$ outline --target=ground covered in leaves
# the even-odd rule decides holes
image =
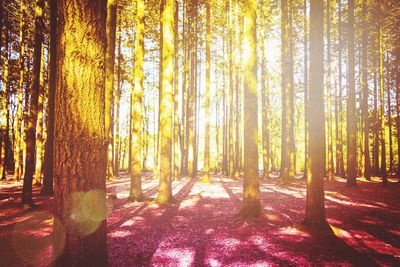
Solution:
[[[281,185],[277,178],[261,182],[262,204],[265,212],[262,217],[254,221],[244,221],[236,216],[241,206],[242,181],[229,179],[220,175],[213,175],[211,184],[201,183],[199,177],[191,179],[186,178],[173,182],[173,192],[177,200],[176,204],[164,208],[149,201],[132,203],[127,200],[130,181],[126,174],[117,179],[107,184],[108,203],[108,257],[110,266],[274,266],[318,265],[400,266],[400,185],[395,178],[387,187],[383,187],[378,179],[369,182],[359,180],[357,188],[347,188],[343,179],[325,182],[326,214],[334,234],[327,237],[311,234],[301,228],[299,224],[304,216],[306,189],[306,181],[301,179],[293,181],[290,185]],[[54,222],[51,216],[53,198],[38,196],[39,188],[34,189],[36,208],[28,209],[18,206],[21,184],[2,182],[0,186],[0,266],[22,266],[27,265],[46,266],[52,261],[50,240],[51,226]],[[152,174],[146,174],[143,180],[144,193],[149,197],[156,197],[159,182],[152,178]]]

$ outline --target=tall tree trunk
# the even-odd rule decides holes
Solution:
[[[269,178],[269,153],[270,147],[269,132],[268,125],[269,121],[268,120],[269,98],[268,77],[266,62],[265,49],[265,34],[261,42],[262,61],[261,66],[261,92],[262,114],[262,144],[263,166],[263,176],[264,180]]]
[[[377,73],[375,69],[374,74],[374,138],[373,155],[374,175],[376,176],[380,175],[379,160],[380,135],[379,111],[378,108],[378,92],[377,77]],[[378,65],[380,63],[376,62],[374,62]]]
[[[21,179],[22,168],[21,163],[21,136],[22,116],[23,108],[22,104],[23,96],[23,90],[25,70],[24,68],[25,58],[25,5],[24,0],[20,0],[20,19],[19,23],[20,27],[19,37],[20,51],[19,60],[18,64],[20,69],[17,97],[16,117],[15,122],[15,135],[14,158],[14,175],[13,179],[17,181]]]
[[[121,8],[119,8],[118,15],[119,18],[118,23],[118,46],[117,63],[118,61],[117,68],[117,89],[115,93],[115,101],[114,105],[115,111],[115,117],[114,140],[114,165],[113,169],[114,173],[114,176],[119,176],[120,160],[119,154],[120,152],[120,114],[120,101],[122,92],[121,85],[121,66],[122,62],[121,41],[122,36],[121,27],[122,16],[121,15]]]
[[[397,66],[395,70],[396,72],[396,116],[396,121],[397,147],[397,167],[396,174],[400,176],[400,70],[399,66],[400,62],[400,47],[399,42],[397,42],[397,46],[395,49],[395,53],[396,61],[395,65]]]
[[[179,96],[179,4],[178,0],[175,0],[174,3],[175,7],[174,16],[174,59],[174,85],[173,98],[174,102],[173,123],[173,176],[175,180],[179,179],[179,170],[180,168],[179,163],[180,159],[179,148],[179,117],[178,113],[179,101],[178,102]]]
[[[206,8],[206,81],[205,104],[205,118],[206,122],[205,129],[205,139],[204,162],[204,174],[203,181],[208,183],[211,182],[210,175],[210,73],[210,62],[211,58],[210,43],[210,0],[206,0],[205,4]]]
[[[243,195],[243,204],[240,212],[243,217],[255,217],[261,215],[261,209],[258,172],[258,120],[256,119],[258,115],[257,71],[256,24],[256,12],[257,0],[246,0],[244,3],[244,18],[246,23],[244,25],[244,46],[249,51],[244,58],[244,130],[244,162]]]
[[[50,0],[50,48],[49,55],[50,53],[49,70],[48,97],[47,127],[47,132],[45,146],[44,159],[43,182],[43,186],[41,192],[42,195],[54,195],[53,184],[54,141],[55,100],[57,77],[56,79],[57,65],[57,19],[57,0]]]
[[[234,179],[234,146],[233,123],[234,105],[233,100],[234,86],[233,75],[233,70],[234,66],[233,59],[233,16],[232,12],[233,12],[232,0],[230,0],[229,5],[229,15],[228,46],[228,50],[229,62],[228,66],[229,72],[229,102],[228,123],[228,149],[229,171],[229,177]]]
[[[309,87],[308,58],[308,53],[309,55],[308,46],[308,35],[307,4],[307,0],[304,0],[303,6],[304,10],[303,9],[304,15],[304,52],[304,178],[308,178],[307,177],[309,173],[308,162],[309,140],[309,130],[308,117],[309,119],[308,110]]]
[[[332,123],[333,125],[332,114],[332,91],[331,64],[332,60],[331,51],[331,10],[331,4],[330,0],[327,0],[326,4],[327,6],[327,15],[326,19],[327,23],[327,75],[326,79],[327,79],[326,83],[327,95],[327,125],[328,153],[327,157],[328,163],[328,171],[327,175],[329,180],[333,179],[334,170],[333,155],[333,128]]]
[[[362,9],[363,15],[362,45],[362,59],[361,74],[362,98],[362,105],[363,129],[364,138],[363,143],[364,143],[363,150],[363,166],[362,175],[365,179],[370,180],[370,168],[369,135],[369,121],[368,100],[369,96],[368,79],[368,60],[367,62],[368,54],[368,40],[367,29],[368,31],[367,23],[368,23],[366,19],[368,12],[367,0],[363,0],[363,5]]]
[[[383,185],[387,185],[387,179],[386,156],[385,132],[385,117],[384,110],[385,106],[384,99],[384,88],[383,65],[383,46],[382,21],[382,15],[380,14],[378,25],[379,25],[378,34],[378,39],[379,43],[378,47],[379,51],[379,73],[380,95],[380,115],[379,113],[380,121],[380,132],[381,154],[381,172]],[[378,7],[380,13],[381,11],[381,4],[382,3],[378,2]]]
[[[388,124],[389,145],[389,175],[393,174],[394,161],[393,152],[393,146],[392,125],[392,121],[391,100],[391,77],[389,56],[387,52],[386,61],[386,66],[387,72],[386,70],[387,82],[387,114],[388,120],[387,118]]]
[[[36,142],[35,147],[36,145],[35,166],[35,171],[33,185],[41,185],[41,181],[43,161],[42,155],[43,149],[42,150],[43,144],[43,106],[45,90],[44,86],[44,57],[43,55],[41,59],[40,72],[40,78],[38,102],[37,120],[37,124],[36,126],[37,130],[36,137]],[[44,55],[44,44],[42,42],[41,49],[41,54]]]
[[[355,86],[355,59],[354,36],[354,0],[348,0],[348,61],[348,76],[349,86],[348,90],[347,111],[347,186],[356,186],[356,179],[357,171],[356,173],[357,153],[356,141],[357,131],[356,107]]]
[[[24,168],[25,168],[21,202],[24,204],[33,205],[32,194],[32,184],[35,167],[35,148],[36,128],[38,113],[38,105],[40,89],[40,77],[42,57],[43,29],[44,31],[44,0],[37,0],[35,8],[35,33],[33,65],[33,77],[30,95],[31,95],[29,112],[27,120],[27,126],[25,134],[26,138],[26,162]]]
[[[281,51],[282,67],[281,78],[282,100],[282,134],[281,157],[281,179],[286,182],[293,178],[294,174],[293,167],[295,167],[290,165],[294,162],[292,147],[292,133],[293,129],[292,120],[292,111],[291,94],[293,88],[291,84],[292,80],[292,68],[291,49],[289,44],[291,41],[289,14],[290,10],[289,4],[287,0],[281,0],[281,44],[282,42]]]
[[[134,89],[131,95],[132,99],[131,131],[130,135],[132,136],[131,149],[131,169],[130,167],[131,183],[130,194],[129,199],[132,201],[143,201],[143,195],[141,182],[142,152],[142,125],[143,121],[142,112],[143,84],[143,70],[144,48],[144,0],[137,0],[136,25],[135,61],[134,78]]]
[[[338,39],[339,44],[338,49],[338,83],[339,89],[338,102],[338,114],[339,120],[338,127],[339,129],[337,139],[337,151],[336,149],[337,157],[337,162],[338,162],[337,166],[338,174],[343,177],[345,176],[344,160],[343,143],[343,128],[344,122],[343,99],[343,78],[342,80],[343,75],[342,66],[343,60],[342,56],[343,46],[342,22],[342,9],[341,0],[338,0]]]
[[[172,142],[173,110],[173,99],[172,95],[173,91],[173,78],[174,60],[173,56],[174,50],[174,0],[166,0],[162,15],[163,41],[162,51],[163,55],[162,72],[162,83],[160,112],[160,157],[159,192],[156,201],[160,204],[166,204],[172,202],[172,175],[173,169],[172,162]]]
[[[66,238],[63,252],[56,262],[55,266],[107,266],[106,227],[106,188],[105,179],[107,171],[107,158],[108,132],[105,126],[106,117],[105,106],[105,85],[106,79],[105,70],[106,46],[107,42],[106,33],[106,1],[72,0],[58,0],[57,53],[57,82],[55,107],[54,168],[56,214],[64,226]],[[84,30],[70,30],[72,29],[86,29]]]
[[[108,136],[107,161],[107,179],[109,180],[113,179],[114,174],[113,171],[113,118],[112,114],[113,106],[114,73],[115,55],[116,26],[116,16],[117,0],[107,0],[107,8],[106,31],[107,39],[106,62],[106,84],[105,91],[106,97],[105,108],[106,116],[105,125]]]
[[[310,174],[307,178],[307,189],[306,206],[304,224],[314,228],[325,228],[327,224],[325,219],[324,190],[323,180],[325,168],[324,163],[324,149],[323,145],[324,135],[321,130],[324,126],[324,117],[323,80],[324,75],[323,68],[324,43],[323,41],[324,23],[323,19],[324,15],[324,7],[323,0],[311,0],[310,5],[310,83],[309,106],[309,112],[314,115],[309,121],[310,132],[309,133],[310,140],[313,140],[313,145],[310,145],[309,158],[308,162],[310,170]]]
[[[3,74],[3,82],[2,80],[3,90],[1,100],[1,105],[2,107],[0,115],[0,124],[1,137],[0,160],[0,180],[6,179],[6,144],[8,136],[7,125],[8,101],[9,71],[9,30],[7,27],[4,31],[5,36],[4,38],[5,42]]]

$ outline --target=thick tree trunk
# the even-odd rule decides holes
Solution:
[[[33,64],[33,77],[30,95],[31,95],[29,112],[27,120],[27,126],[25,134],[26,140],[26,158],[23,187],[22,192],[22,198],[21,200],[22,204],[26,204],[33,205],[32,194],[32,184],[35,167],[35,143],[38,113],[38,106],[40,90],[40,77],[42,57],[43,32],[44,28],[44,0],[37,0],[35,8],[35,38]]]
[[[64,251],[54,264],[58,266],[107,266],[105,177],[107,172],[107,158],[108,132],[105,126],[106,117],[105,106],[105,84],[106,80],[105,71],[106,45],[106,1],[72,0],[58,0],[57,71],[57,81],[55,114],[54,159],[54,170],[56,213],[64,226],[66,238]]]
[[[324,41],[323,43],[324,21],[323,22],[324,7],[323,0],[311,0],[310,9],[310,83],[309,106],[309,111],[313,118],[309,120],[310,133],[309,131],[310,140],[313,140],[313,145],[310,145],[309,158],[308,162],[310,170],[310,174],[307,178],[307,188],[306,207],[304,224],[313,228],[325,228],[327,225],[325,218],[324,193],[323,177],[325,168],[324,163],[324,149],[323,145],[324,135],[321,130],[324,126],[324,117],[323,82],[324,73],[323,70]]]
[[[143,195],[141,183],[141,174],[142,160],[141,156],[142,152],[141,150],[142,144],[142,125],[143,121],[142,112],[143,84],[143,70],[144,48],[144,0],[137,0],[136,27],[135,63],[134,76],[134,89],[131,95],[132,99],[131,132],[132,139],[131,148],[131,163],[130,173],[131,177],[130,200],[135,201],[143,201]]]
[[[173,200],[171,183],[172,184],[173,167],[172,152],[172,136],[173,132],[172,128],[173,124],[173,99],[172,95],[173,91],[173,78],[174,60],[173,56],[174,50],[174,0],[166,0],[162,15],[162,26],[163,30],[162,49],[163,56],[162,69],[162,87],[160,102],[160,134],[160,157],[159,192],[156,201],[160,204],[168,204]]]
[[[259,188],[258,165],[258,120],[256,119],[258,115],[257,70],[257,50],[256,46],[257,42],[256,31],[256,12],[257,0],[246,0],[244,3],[244,18],[246,23],[244,25],[244,46],[248,51],[244,59],[244,130],[244,162],[243,193],[243,204],[241,210],[241,215],[245,217],[255,217],[261,215],[260,193]]]

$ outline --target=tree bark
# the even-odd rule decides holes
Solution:
[[[207,183],[211,182],[210,175],[210,76],[211,72],[210,67],[211,54],[210,45],[210,37],[211,39],[210,32],[210,0],[206,0],[205,4],[206,8],[206,81],[205,104],[205,118],[206,122],[205,129],[205,139],[204,162],[204,172],[203,181]]]
[[[244,3],[244,46],[249,51],[244,58],[244,130],[244,162],[243,193],[243,202],[241,210],[241,215],[245,217],[258,217],[261,213],[261,209],[258,172],[258,120],[256,119],[258,115],[257,70],[257,50],[256,46],[257,42],[256,31],[256,14],[257,0],[246,0]]]
[[[24,204],[33,205],[32,194],[32,184],[35,167],[35,143],[38,113],[38,105],[40,89],[40,77],[42,57],[43,29],[44,31],[44,0],[37,0],[35,8],[35,33],[33,65],[33,77],[30,95],[31,96],[29,113],[27,119],[27,126],[25,134],[26,142],[26,162],[24,168],[25,168],[21,202]]]
[[[162,26],[163,30],[162,47],[163,58],[162,67],[162,82],[160,104],[160,137],[160,163],[159,186],[159,192],[156,200],[159,204],[164,205],[173,201],[171,183],[172,185],[172,176],[173,168],[172,151],[173,117],[173,99],[172,95],[173,91],[173,78],[174,60],[173,56],[174,50],[174,0],[166,0],[162,15]]]
[[[356,173],[357,163],[357,149],[356,145],[357,141],[356,139],[357,133],[356,105],[355,88],[355,59],[354,36],[354,0],[349,0],[348,3],[348,70],[348,79],[349,83],[347,105],[347,186],[356,186],[356,179],[357,171]]]
[[[135,201],[143,201],[143,195],[141,181],[141,174],[142,160],[141,156],[142,152],[141,150],[142,142],[142,125],[143,121],[142,112],[143,84],[143,70],[144,48],[144,0],[137,0],[136,27],[135,63],[134,76],[134,90],[131,95],[132,99],[131,134],[132,138],[131,147],[131,163],[130,173],[131,177],[130,200]]]
[[[55,263],[56,266],[107,266],[106,227],[106,201],[105,192],[106,188],[105,179],[107,171],[107,160],[108,132],[105,126],[106,117],[105,100],[106,96],[105,85],[106,80],[105,67],[107,41],[106,32],[106,0],[93,2],[88,0],[58,0],[57,53],[57,83],[55,103],[54,170],[56,214],[64,226],[66,238],[64,250]]]
[[[324,117],[323,82],[324,73],[323,62],[324,48],[323,35],[324,29],[323,25],[324,9],[323,0],[311,0],[310,5],[310,78],[309,111],[312,116],[309,121],[310,133],[309,131],[310,140],[313,140],[313,145],[310,145],[308,162],[310,170],[310,174],[307,178],[307,189],[306,206],[304,224],[313,228],[325,228],[327,225],[325,218],[324,193],[323,177],[325,169],[324,162],[324,149],[323,145],[324,135],[321,130],[324,126]]]

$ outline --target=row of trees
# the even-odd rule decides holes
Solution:
[[[271,170],[278,171],[285,182],[289,182],[299,170],[299,158],[303,157],[303,169],[308,180],[305,224],[315,228],[325,228],[323,177],[332,178],[335,173],[347,177],[348,185],[355,185],[358,173],[368,179],[372,174],[381,176],[386,184],[388,171],[394,172],[393,125],[399,140],[399,35],[396,26],[399,16],[399,6],[396,1],[322,1],[261,1],[251,0],[209,1],[135,1],[133,6],[122,1],[38,0],[34,4],[21,1],[3,1],[1,5],[2,127],[1,173],[14,171],[14,180],[23,179],[22,203],[32,205],[32,183],[43,183],[42,194],[52,194],[54,185],[57,214],[66,230],[66,248],[59,260],[74,265],[84,264],[88,260],[96,260],[100,265],[106,263],[105,196],[105,178],[111,179],[119,173],[121,151],[126,151],[131,179],[130,199],[136,201],[145,200],[141,185],[141,175],[152,134],[154,153],[153,171],[161,183],[156,201],[160,204],[173,203],[171,180],[184,176],[195,177],[202,161],[204,182],[210,182],[211,168],[237,179],[243,172],[243,204],[240,214],[247,218],[261,214],[259,187],[259,158],[263,165],[263,177],[268,178]],[[76,192],[92,192],[98,214],[93,218],[71,216],[82,197]],[[129,97],[128,133],[129,142],[121,142],[120,116],[124,94]],[[145,101],[155,74],[146,74],[147,62],[156,62],[158,106]],[[274,68],[273,37],[278,20],[281,39],[278,76]],[[97,223],[91,235],[83,235],[77,230],[92,224]],[[154,107],[153,125],[157,130],[149,132],[150,106]],[[204,136],[204,153],[200,159],[200,140]],[[387,164],[386,138],[389,144],[389,170]],[[294,137],[303,132],[303,141]],[[28,17],[29,10],[34,10],[34,17]],[[205,75],[204,95],[201,81]],[[134,52],[123,53],[130,47]],[[304,40],[300,49],[300,36]],[[124,86],[131,89],[124,92]]]

